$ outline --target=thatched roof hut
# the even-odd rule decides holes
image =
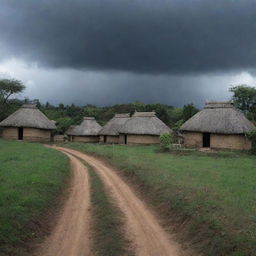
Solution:
[[[119,131],[124,124],[130,119],[130,114],[128,113],[124,113],[126,114],[115,114],[115,116],[103,127],[99,133],[100,137],[100,142],[109,143],[119,143]]]
[[[196,114],[182,125],[181,130],[185,137],[185,145],[189,146],[222,148],[241,149],[246,149],[250,148],[250,143],[245,136],[245,133],[254,129],[256,127],[245,117],[243,113],[236,109],[231,102],[210,102],[206,104],[204,109]]]
[[[34,141],[44,141],[50,140],[51,136],[51,130],[56,129],[56,125],[53,121],[48,119],[36,106],[35,104],[25,104],[18,110],[5,119],[0,123],[0,127],[4,127],[3,138],[10,139],[16,139]]]
[[[122,142],[129,144],[154,144],[159,143],[159,137],[161,134],[170,133],[173,131],[155,115],[155,112],[135,112],[133,116],[121,127],[120,132],[124,137],[124,141]]]
[[[84,117],[84,118],[81,124],[74,127],[70,129],[67,133],[70,137],[71,141],[90,142],[99,142],[99,131],[103,128],[97,122],[94,117]]]

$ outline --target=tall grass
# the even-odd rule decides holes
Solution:
[[[44,213],[46,209],[54,205],[57,196],[64,183],[65,178],[68,174],[68,163],[67,159],[63,154],[51,149],[47,148],[40,144],[11,141],[6,141],[0,140],[0,255],[24,255],[26,250],[25,245],[28,240],[36,236],[36,230],[38,227],[36,223],[40,221],[39,216]]]
[[[214,154],[197,153],[193,151],[187,151],[183,154],[171,153],[159,153],[157,146],[131,146],[67,143],[66,146],[82,151],[105,157],[110,162],[118,167],[123,174],[133,179],[136,183],[141,185],[146,196],[156,208],[161,210],[170,223],[175,223],[178,229],[187,223],[180,233],[181,238],[187,237],[198,250],[206,255],[225,255],[242,256],[255,255],[256,247],[256,158],[250,155],[234,152],[221,152]]]

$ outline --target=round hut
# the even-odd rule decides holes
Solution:
[[[3,129],[2,135],[3,139],[8,139],[30,141],[40,141],[45,142],[50,141],[52,136],[52,132],[56,127],[55,123],[51,120],[50,120],[37,108],[35,104],[25,104],[18,110],[2,121],[0,125]]]
[[[120,144],[156,144],[160,143],[160,135],[163,134],[172,132],[172,130],[157,117],[154,112],[135,112],[133,116],[121,127],[120,132]]]
[[[67,132],[68,137],[69,135],[69,140],[75,142],[83,142],[92,143],[99,142],[99,131],[103,128],[97,122],[94,117],[84,117],[83,121],[81,124],[74,127],[70,129],[71,130]]]
[[[99,133],[100,137],[100,142],[105,143],[111,143],[115,144],[119,143],[119,132],[121,127],[130,119],[130,114],[128,113],[124,113],[126,114],[115,114],[115,115],[102,129]]]
[[[182,125],[181,129],[180,129],[184,137],[184,145],[188,147],[204,147],[224,149],[228,149],[249,150],[251,147],[251,142],[246,138],[245,133],[255,129],[255,126],[245,117],[243,113],[234,108],[233,103],[229,102],[210,102],[205,105],[204,109],[196,114]]]

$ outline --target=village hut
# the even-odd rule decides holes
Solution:
[[[122,126],[130,119],[130,114],[128,113],[124,113],[126,114],[115,114],[115,115],[102,129],[99,133],[100,137],[100,142],[105,143],[119,144],[119,131]]]
[[[245,117],[243,113],[236,109],[231,102],[210,102],[205,105],[204,109],[196,114],[182,125],[181,129],[180,129],[184,137],[184,142],[185,146],[190,147],[202,147],[211,148],[228,149],[249,150],[251,147],[251,143],[244,134],[256,128],[246,117]]]
[[[65,133],[66,137],[67,135],[68,141],[72,141],[72,134],[71,136],[72,132],[76,126],[77,125],[71,125],[67,130]]]
[[[53,121],[48,119],[36,106],[35,104],[25,104],[19,109],[1,122],[0,121],[0,125],[3,129],[2,136],[4,139],[8,139],[30,141],[39,141],[46,142],[51,140],[52,136],[52,131],[57,128]]]
[[[120,136],[119,143],[124,144],[156,144],[160,143],[160,135],[163,134],[170,133],[173,131],[169,127],[160,120],[155,114],[155,112],[135,112],[133,116],[121,127],[119,132]]]
[[[77,142],[86,142],[90,143],[99,142],[99,131],[103,128],[97,122],[94,117],[84,117],[83,121],[81,124],[69,129],[69,130],[67,133],[68,136],[70,141]]]

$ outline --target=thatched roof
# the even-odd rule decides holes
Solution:
[[[115,115],[102,129],[99,133],[99,135],[109,135],[114,136],[119,134],[119,131],[122,126],[130,119],[130,115],[129,113],[127,114],[115,114]]]
[[[227,134],[243,134],[255,128],[255,126],[245,117],[243,113],[234,108],[233,104],[230,102],[210,102],[205,105],[205,108],[196,114],[191,118],[183,124],[180,130],[183,131],[206,132],[212,133]]]
[[[125,134],[147,135],[160,135],[166,133],[170,133],[173,131],[157,117],[156,118],[155,112],[135,112],[133,116],[124,124],[120,130],[120,133]]]
[[[71,125],[67,130],[65,133],[65,134],[70,135],[72,135],[69,133],[72,133],[73,129],[77,126],[75,125]]]
[[[0,126],[3,127],[22,127],[35,128],[51,130],[56,129],[56,127],[55,122],[54,124],[52,120],[50,120],[37,108],[35,104],[25,104],[19,109],[1,122],[0,121]]]
[[[79,125],[74,127],[74,128],[69,131],[68,135],[81,136],[97,136],[99,132],[102,128],[97,122],[94,117],[84,117],[84,118],[83,122]]]

